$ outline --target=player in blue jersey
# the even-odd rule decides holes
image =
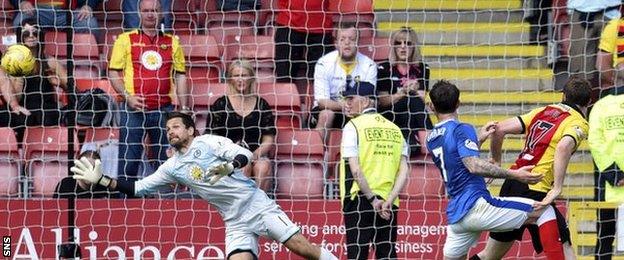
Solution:
[[[165,186],[174,183],[180,183],[194,190],[202,198],[211,204],[221,215],[226,226],[226,252],[228,260],[249,260],[258,258],[258,236],[264,236],[283,243],[291,252],[309,259],[333,260],[337,258],[325,248],[313,245],[301,235],[300,230],[288,217],[274,201],[270,199],[253,181],[244,175],[240,169],[249,163],[252,153],[248,150],[234,143],[229,138],[213,135],[206,135],[195,137],[195,125],[190,115],[174,112],[169,115],[166,123],[167,137],[171,146],[177,151],[151,175],[138,181],[112,179],[103,175],[99,159],[93,165],[84,157],[74,162],[76,166],[71,168],[74,178],[132,195],[142,195],[156,191],[158,187]]]
[[[552,207],[538,207],[535,201],[527,198],[511,197],[500,198],[491,196],[486,187],[484,177],[513,179],[530,184],[536,183],[542,179],[543,175],[536,175],[531,173],[532,166],[527,166],[514,170],[507,170],[480,158],[479,146],[495,129],[495,123],[489,123],[479,130],[478,135],[473,126],[457,121],[457,111],[460,103],[459,99],[460,91],[456,86],[446,81],[439,81],[433,87],[429,94],[431,101],[430,107],[435,113],[439,122],[430,133],[427,138],[427,149],[432,152],[435,163],[442,173],[449,199],[447,210],[448,225],[447,230],[447,239],[444,246],[444,259],[466,259],[470,248],[476,243],[480,236],[481,231],[506,231],[516,229],[526,223],[535,223],[540,224],[553,219],[555,215]]]

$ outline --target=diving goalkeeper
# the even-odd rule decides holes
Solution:
[[[171,112],[166,123],[167,139],[176,152],[150,176],[138,181],[126,180],[116,180],[103,175],[99,159],[93,165],[85,158],[80,158],[71,169],[74,179],[90,182],[133,196],[144,195],[158,190],[161,186],[178,183],[194,189],[199,195],[217,209],[226,224],[226,253],[229,259],[258,259],[258,236],[262,235],[281,242],[294,253],[309,259],[339,259],[326,249],[312,245],[300,232],[299,228],[294,224],[274,201],[268,198],[266,194],[256,186],[254,182],[243,174],[240,169],[248,164],[252,154],[249,150],[235,144],[231,140],[224,137],[209,135],[194,137],[195,125],[190,115],[176,112]]]

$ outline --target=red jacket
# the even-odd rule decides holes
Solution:
[[[279,12],[276,21],[278,25],[287,26],[298,31],[314,33],[322,33],[331,32],[333,27],[332,16],[327,13],[329,1],[336,1],[334,0],[278,0],[278,10]]]

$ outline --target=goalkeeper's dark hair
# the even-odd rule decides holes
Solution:
[[[566,83],[563,89],[563,94],[565,98],[565,102],[568,103],[583,107],[588,106],[591,101],[592,88],[590,82],[582,77],[574,76],[569,79]]]
[[[191,115],[179,112],[169,112],[167,116],[167,121],[168,121],[175,118],[180,118],[185,126],[186,128],[193,127],[195,130],[196,128],[195,123]]]
[[[453,84],[445,80],[441,80],[434,84],[429,94],[432,103],[437,113],[444,114],[454,113],[456,111],[459,100],[460,92],[458,88]]]

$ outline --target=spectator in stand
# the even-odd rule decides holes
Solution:
[[[400,127],[403,135],[410,146],[411,153],[427,153],[425,140],[428,129],[434,128],[427,113],[424,101],[424,93],[429,87],[429,67],[422,60],[417,44],[417,35],[411,28],[404,27],[392,33],[390,38],[392,46],[389,61],[380,64],[378,68],[378,81],[379,109],[383,116]]]
[[[571,17],[570,22],[571,28],[569,58],[569,66],[568,70],[571,76],[576,75],[583,77],[593,82],[593,85],[597,85],[598,80],[595,66],[596,62],[596,54],[598,51],[598,39],[606,23],[612,19],[616,19],[620,17],[620,10],[621,0],[569,0],[567,6]]]
[[[306,75],[308,79],[314,76],[314,68],[317,60],[327,53],[333,51],[332,38],[333,23],[331,14],[327,13],[330,0],[277,0],[277,9],[278,12],[276,20],[275,43],[275,69],[278,82],[293,83],[302,64],[306,69]]]
[[[254,69],[248,61],[235,60],[229,67],[227,73],[228,87],[228,93],[216,100],[210,108],[211,114],[210,127],[207,133],[223,136],[253,152],[252,163],[242,169],[244,174],[251,178],[255,178],[259,188],[267,192],[271,191],[272,183],[271,166],[268,156],[273,147],[276,130],[274,126],[275,118],[267,101],[260,97],[255,92],[256,86]]]
[[[344,104],[342,100],[341,92],[355,83],[362,81],[376,84],[377,80],[377,66],[373,60],[366,56],[358,52],[358,46],[359,34],[355,23],[342,23],[336,33],[336,46],[337,50],[330,52],[319,59],[315,67],[314,78],[314,107],[311,112],[312,117],[310,127],[320,130],[324,137],[328,136],[326,131],[330,128],[342,128],[347,121],[343,112]]]
[[[177,104],[181,111],[190,111],[187,105],[187,88],[184,53],[177,38],[172,35],[163,33],[158,28],[161,18],[160,2],[156,0],[141,0],[140,5],[141,29],[128,32],[121,34],[114,43],[111,59],[109,63],[109,77],[112,85],[126,100],[121,104],[120,121],[119,166],[118,174],[123,178],[137,179],[139,166],[142,158],[144,137],[147,131],[150,138],[151,149],[157,156],[159,160],[158,164],[165,161],[167,157],[166,152],[168,144],[165,128],[166,114],[174,109],[171,95],[174,89],[178,97]]]
[[[260,8],[259,7],[260,1],[256,0],[217,0],[216,2],[217,6],[217,10],[226,11],[253,11]]]
[[[72,197],[77,198],[107,198],[111,197],[111,192],[107,188],[100,185],[87,183],[83,180],[77,180],[69,176],[62,179],[57,185],[54,193],[52,198],[68,198]],[[92,164],[95,164],[95,160],[101,159],[98,151],[88,150],[81,153],[78,158],[86,157]]]
[[[0,108],[0,126],[10,126],[15,130],[18,142],[22,142],[26,126],[53,126],[61,124],[61,115],[60,106],[56,94],[56,87],[65,90],[67,83],[67,72],[65,68],[59,61],[52,57],[48,57],[44,56],[43,33],[34,18],[23,19],[19,32],[21,36],[19,42],[29,48],[36,58],[36,62],[35,71],[33,75],[22,77],[9,77],[11,84],[2,84],[1,89],[2,95],[7,104],[4,108]]]
[[[624,85],[624,56],[619,55],[620,49],[624,48],[624,36],[619,35],[620,30],[624,29],[624,19],[612,19],[605,27],[601,35],[600,40],[599,49],[596,62],[596,68],[600,74],[600,86],[602,90]]]
[[[35,18],[41,28],[45,30],[54,30],[63,31],[66,27],[66,12],[63,10],[68,8],[69,0],[11,0],[12,5],[19,9],[13,21],[13,26],[17,28],[23,23],[23,20],[30,18]],[[83,33],[93,33],[100,42],[102,36],[99,29],[98,21],[93,15],[93,10],[100,4],[101,0],[73,0],[71,8],[74,19],[72,26],[76,32]]]
[[[529,11],[530,15],[523,20],[531,24],[529,40],[531,44],[536,44],[543,45],[547,44],[548,40],[548,30],[550,22],[549,19],[549,14],[552,9],[552,0],[533,0]]]
[[[122,2],[123,22],[123,26],[125,30],[139,29],[141,27],[139,15],[139,7],[141,0],[123,0]],[[167,31],[171,30],[173,20],[172,16],[171,11],[172,0],[160,0],[161,12],[162,18],[162,25],[159,23],[157,28],[162,29],[161,26]]]

